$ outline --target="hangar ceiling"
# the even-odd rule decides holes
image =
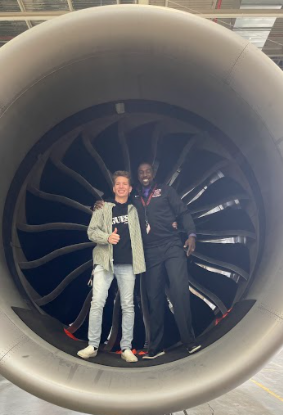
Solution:
[[[23,32],[30,29],[46,20],[52,19],[63,14],[91,7],[115,4],[147,4],[155,6],[168,7],[196,14],[213,21],[230,29],[249,40],[253,43],[271,58],[277,65],[283,69],[283,9],[282,11],[283,0],[161,0],[0,0],[0,47]]]

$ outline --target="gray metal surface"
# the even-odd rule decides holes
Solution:
[[[39,2],[32,0],[15,0],[5,1],[0,1],[0,47],[19,34],[41,23],[46,20],[52,19],[64,14],[91,7],[95,7],[118,4],[117,5],[129,4],[157,6],[175,9],[195,14],[208,19],[213,19],[214,23],[221,25],[247,38],[253,43],[263,48],[264,53],[268,56],[282,69],[283,59],[283,33],[282,29],[283,19],[282,0],[277,0],[275,5],[274,1],[264,0],[257,0],[256,6],[254,0],[246,0],[243,2],[239,0],[181,0],[177,1],[171,0],[58,0],[43,0]],[[244,24],[244,30],[239,30],[239,18]]]
[[[215,24],[184,13],[157,8],[149,11],[148,7],[113,6],[74,13],[43,24],[17,38],[1,49],[0,58],[1,73],[0,86],[0,172],[1,178],[0,211],[2,215],[7,193],[16,170],[29,150],[44,134],[61,121],[83,109],[106,102],[128,99],[143,99],[160,101],[181,107],[200,115],[224,132],[239,148],[248,161],[256,177],[263,197],[266,220],[265,248],[256,277],[246,297],[257,300],[255,305],[242,321],[218,341],[196,355],[173,363],[139,370],[110,368],[84,362],[55,349],[31,332],[14,313],[10,306],[25,305],[25,301],[12,282],[5,262],[2,242],[0,267],[1,290],[0,312],[1,332],[7,334],[0,339],[0,371],[8,379],[29,392],[56,404],[87,413],[135,415],[147,413],[158,414],[195,406],[225,393],[250,377],[280,348],[283,341],[282,264],[283,224],[282,218],[283,194],[282,186],[283,170],[280,146],[282,139],[283,77],[281,71],[263,54],[243,40]]]
[[[221,397],[197,407],[172,413],[166,413],[166,415],[269,415],[282,415],[283,395],[282,377],[283,375],[283,352],[281,351],[255,376],[234,390]],[[61,408],[37,398],[20,389],[1,376],[0,377],[0,415],[18,415],[20,410],[21,415],[43,415],[52,413],[52,415],[77,415],[82,414],[67,409]],[[146,415],[150,415],[149,411]]]

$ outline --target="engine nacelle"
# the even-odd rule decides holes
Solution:
[[[41,398],[72,410],[95,414],[119,414],[124,415],[161,414],[195,406],[217,397],[236,387],[258,371],[281,346],[283,339],[282,265],[283,229],[282,150],[283,132],[283,74],[273,62],[245,40],[216,24],[186,13],[156,7],[119,5],[83,10],[46,22],[21,35],[0,50],[1,77],[0,82],[0,169],[1,183],[0,206],[2,221],[0,278],[1,282],[0,305],[1,334],[0,363],[1,374],[20,387]],[[211,262],[220,270],[230,270],[243,283],[229,302],[215,300],[215,305],[224,312],[230,305],[250,301],[252,305],[232,327],[196,355],[153,367],[111,367],[83,361],[58,349],[31,330],[15,312],[15,308],[26,310],[32,308],[40,314],[39,304],[44,302],[35,285],[20,278],[24,271],[35,269],[37,259],[24,251],[17,229],[26,232],[41,223],[28,224],[27,218],[31,213],[20,209],[27,201],[26,190],[47,202],[49,193],[38,190],[43,181],[43,167],[59,139],[72,142],[83,124],[92,133],[97,126],[97,135],[110,124],[112,115],[117,122],[128,113],[128,122],[124,131],[129,132],[141,125],[141,113],[150,124],[162,123],[152,133],[152,142],[160,134],[175,133],[197,136],[198,154],[212,153],[218,157],[218,169],[227,173],[233,183],[237,180],[244,192],[235,192],[232,198],[244,206],[254,228],[237,234],[254,240],[249,256],[249,269],[237,263],[239,254],[231,266],[225,265],[225,257]],[[189,189],[201,189],[213,182],[208,173],[197,177]],[[197,264],[208,267],[205,251],[199,251],[194,259]],[[200,218],[210,207],[208,201],[206,207],[194,205],[195,218]],[[135,149],[124,158],[134,166]],[[106,175],[103,162],[103,147],[97,162]],[[154,114],[147,109],[152,105],[158,107]],[[225,195],[218,204],[225,205],[228,201]],[[200,221],[199,234],[208,236],[204,231]],[[72,175],[81,185],[87,187],[86,183]],[[249,209],[242,200],[252,200]],[[52,156],[53,163],[58,167],[60,162]],[[136,106],[140,105],[137,116],[133,115]],[[222,230],[219,235],[234,235]],[[118,131],[117,140],[124,141]],[[181,166],[172,161],[172,168]],[[198,285],[191,284],[198,291]]]

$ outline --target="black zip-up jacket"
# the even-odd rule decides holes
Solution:
[[[158,185],[152,183],[149,195],[155,186],[155,190],[148,206],[144,207],[142,203],[141,198],[142,196],[145,202],[149,199],[143,196],[142,192],[143,190],[141,186],[138,186],[133,198],[133,203],[137,209],[139,215],[143,239],[144,243],[146,247],[155,246],[167,243],[171,240],[180,242],[180,236],[178,230],[173,228],[172,223],[177,220],[186,232],[188,236],[195,233],[195,227],[193,219],[186,206],[182,201],[175,189],[167,185]],[[150,226],[150,232],[146,234],[146,218]]]

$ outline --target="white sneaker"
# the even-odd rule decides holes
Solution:
[[[123,351],[121,355],[121,358],[127,362],[137,362],[138,360],[138,359],[133,353],[130,349],[127,349]]]
[[[77,352],[77,355],[84,359],[87,359],[91,357],[95,357],[97,355],[98,351],[97,349],[92,346],[87,346],[87,347]]]
[[[158,357],[163,355],[166,353],[163,351],[159,351],[161,352],[156,352],[155,354],[150,352],[142,357],[144,359],[149,359],[147,360],[158,358]]]
[[[187,348],[188,353],[191,354],[192,354],[200,350],[202,346],[199,344],[195,344],[190,346]]]

